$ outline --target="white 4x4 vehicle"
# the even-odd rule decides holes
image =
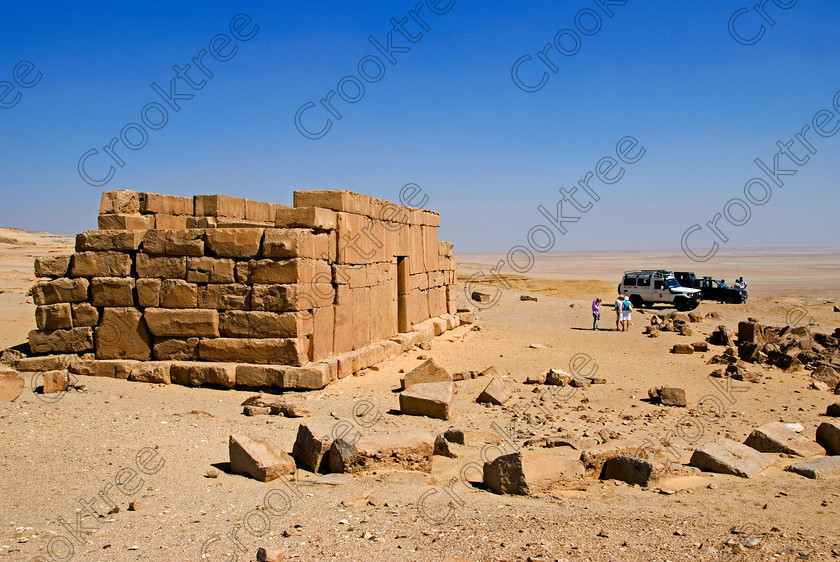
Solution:
[[[659,303],[671,305],[679,311],[693,310],[698,306],[701,299],[701,291],[697,289],[682,287],[674,276],[673,272],[662,270],[626,271],[618,288],[618,293],[627,296],[634,307],[638,308],[644,306],[650,307]]]

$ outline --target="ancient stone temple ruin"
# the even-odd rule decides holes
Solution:
[[[299,389],[322,388],[334,380],[371,366],[457,326],[453,244],[438,241],[439,214],[403,206],[346,191],[295,191],[293,207],[218,195],[198,195],[192,198],[121,190],[103,193],[97,229],[77,235],[74,255],[36,259],[35,272],[42,280],[32,288],[38,329],[28,335],[33,355],[53,355],[54,368],[69,368],[71,372],[151,382]]]

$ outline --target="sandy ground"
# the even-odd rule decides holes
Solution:
[[[648,265],[678,268],[664,255],[649,254],[647,264],[627,256],[569,255],[529,274],[539,278],[515,280],[496,306],[479,312],[478,331],[464,326],[435,339],[430,351],[411,350],[360,376],[346,378],[322,391],[286,395],[309,408],[314,416],[335,414],[363,434],[424,428],[438,433],[451,426],[499,434],[504,452],[516,451],[536,436],[567,436],[586,446],[601,441],[601,429],[638,442],[670,442],[671,450],[659,449],[658,460],[672,463],[666,478],[649,488],[592,479],[529,497],[499,496],[480,488],[471,463],[500,452],[489,446],[457,447],[458,459],[435,456],[433,474],[379,472],[363,476],[315,475],[301,470],[294,482],[261,482],[229,473],[227,441],[232,432],[270,439],[290,452],[300,419],[242,416],[240,403],[255,393],[156,385],[78,376],[86,390],[53,397],[33,394],[29,385],[15,403],[0,403],[0,433],[5,452],[0,459],[0,558],[14,560],[253,560],[258,546],[280,548],[287,557],[305,560],[650,560],[829,559],[840,556],[840,479],[811,480],[783,471],[792,459],[775,454],[776,465],[751,480],[702,472],[686,466],[694,447],[721,434],[742,441],[754,427],[770,421],[800,422],[811,439],[834,395],[809,389],[809,375],[755,367],[763,380],[720,389],[707,377],[714,367],[705,363],[720,348],[687,357],[668,353],[673,344],[703,340],[720,322],[732,328],[749,315],[771,325],[784,325],[786,317],[820,332],[833,332],[840,314],[832,312],[840,271],[837,250],[726,255],[725,266],[710,262],[701,273],[746,278],[752,296],[746,306],[702,302],[699,312],[719,311],[724,318],[695,324],[692,338],[666,332],[654,339],[641,334],[651,315],[635,313],[631,332],[591,331],[589,303],[596,295],[610,302],[622,270]],[[476,405],[475,398],[489,381],[484,377],[458,382],[454,418],[449,421],[398,415],[399,373],[418,365],[427,353],[452,373],[496,366],[514,391],[514,400],[502,407]],[[16,240],[0,245],[0,348],[20,343],[34,326],[34,308],[24,295],[32,281],[31,256],[72,249],[70,240],[3,229],[0,236]],[[525,377],[556,367],[568,370],[574,357],[588,359],[577,372],[597,372],[608,384],[553,395],[536,393]],[[689,408],[666,408],[646,402],[647,389],[655,384],[685,387]],[[101,491],[121,508],[106,517],[79,519],[80,499],[107,513]],[[695,405],[711,394],[724,405],[719,418],[700,417]],[[463,256],[461,275],[488,268],[495,256]],[[362,417],[353,416],[357,404],[374,408]],[[615,327],[606,309],[601,327]],[[520,302],[522,293],[538,297],[538,302]],[[559,453],[577,456],[579,452],[563,447]],[[220,471],[217,478],[204,477],[212,469]],[[78,523],[86,533],[74,538]]]

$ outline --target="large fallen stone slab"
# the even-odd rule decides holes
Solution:
[[[822,422],[816,431],[816,439],[819,444],[823,446],[829,455],[840,455],[840,422],[836,421]]]
[[[243,435],[230,435],[229,440],[229,451],[231,471],[236,474],[244,474],[264,482],[271,481],[285,474],[294,474],[296,466],[294,461],[286,452],[281,450],[266,440],[256,440]]]
[[[773,464],[772,459],[750,447],[725,438],[720,438],[706,443],[694,451],[689,464],[702,470],[750,478]]]
[[[349,422],[344,422],[343,426],[338,425],[340,420],[332,418],[311,419],[300,424],[292,453],[299,463],[313,472],[327,472],[329,468],[329,452],[334,440],[338,437],[339,429],[342,433],[340,437],[349,436],[345,433],[348,429],[344,426]]]
[[[818,444],[795,432],[784,424],[780,422],[772,422],[763,425],[752,431],[743,444],[761,452],[793,454],[798,456],[807,457],[825,454],[825,450]]]
[[[434,359],[429,359],[405,375],[401,382],[401,389],[404,390],[415,384],[443,382],[452,382],[453,378],[447,371],[435,363]]]
[[[17,399],[22,392],[25,382],[22,376],[17,372],[13,370],[0,367],[0,401],[4,401],[11,402]]]
[[[494,377],[477,398],[476,401],[479,403],[488,403],[496,405],[501,405],[512,399],[512,392],[508,385],[503,381]]]
[[[266,408],[271,415],[280,415],[290,418],[298,418],[307,416],[311,413],[308,409],[300,405],[287,402],[283,399],[277,396],[265,394],[260,394],[246,399],[241,405],[245,407]]]
[[[644,459],[625,455],[621,455],[608,459],[604,464],[599,478],[603,480],[612,479],[642,486],[646,486],[654,479],[654,470],[653,463]]]
[[[355,440],[335,439],[329,451],[329,467],[332,472],[349,473],[357,473],[385,469],[395,469],[431,472],[435,438],[431,432],[421,431],[405,431],[388,434],[366,435]]]
[[[789,465],[786,470],[814,479],[822,479],[834,476],[840,476],[840,456],[829,456],[820,458],[802,461]]]
[[[425,416],[442,419],[450,419],[452,415],[452,406],[454,398],[454,382],[433,382],[413,384],[400,394],[400,409],[404,414]]]
[[[483,481],[485,486],[499,494],[529,495],[544,490],[559,482],[574,480],[583,477],[585,471],[583,465],[580,461],[567,459],[553,451],[531,450],[525,450],[503,455],[483,465]]]

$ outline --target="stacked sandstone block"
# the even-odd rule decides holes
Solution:
[[[29,333],[30,347],[34,354],[91,354],[74,363],[76,372],[178,383],[313,388],[381,361],[459,324],[455,312],[455,262],[451,244],[437,241],[438,215],[343,191],[294,192],[294,208],[217,195],[190,198],[126,191],[103,193],[98,230],[78,234],[74,255],[36,259],[35,274],[45,279],[32,288],[38,330]]]

